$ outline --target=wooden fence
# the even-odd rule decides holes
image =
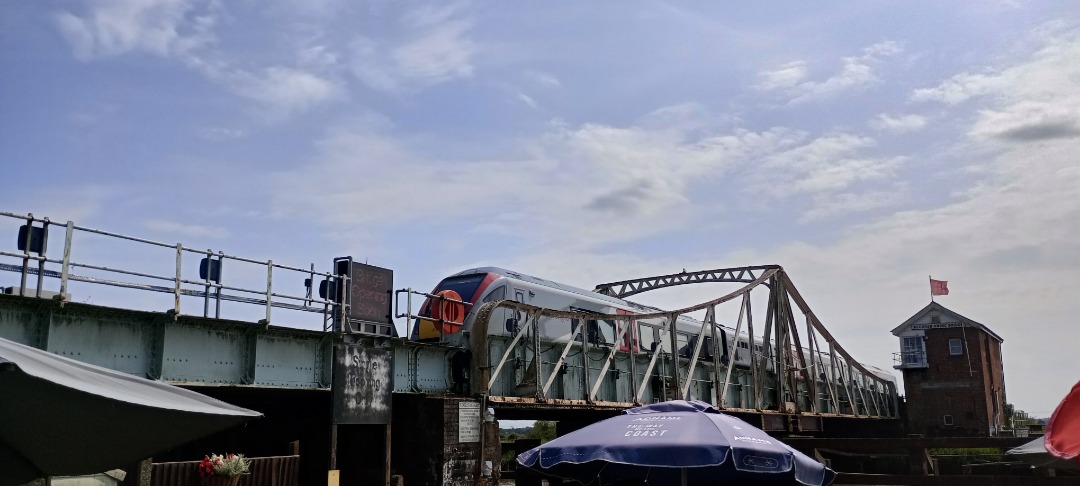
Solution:
[[[300,455],[251,458],[251,465],[249,474],[243,476],[237,486],[299,486],[298,478]],[[151,485],[156,486],[199,486],[198,466],[199,461],[154,463],[152,467],[152,476]]]

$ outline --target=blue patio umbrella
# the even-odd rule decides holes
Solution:
[[[522,453],[517,458],[518,463],[548,475],[577,481],[586,485],[638,484],[663,485],[778,484],[827,485],[836,477],[833,471],[742,420],[722,413],[705,402],[676,400],[626,410],[622,414],[585,427]]]

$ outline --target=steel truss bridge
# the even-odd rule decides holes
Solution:
[[[512,417],[548,412],[609,411],[674,398],[705,400],[731,412],[761,416],[764,426],[775,430],[816,431],[829,419],[891,420],[899,418],[896,386],[858,362],[826,329],[780,266],[770,265],[688,272],[597,285],[595,292],[622,298],[661,288],[704,283],[739,284],[737,288],[700,303],[672,311],[645,310],[632,315],[568,311],[506,300],[474,306],[477,319],[473,328],[428,344],[390,336],[391,320],[371,326],[341,326],[348,304],[336,296],[312,296],[320,279],[348,289],[350,276],[228,255],[221,251],[204,251],[46,219],[0,212],[0,258],[0,273],[13,276],[6,295],[0,295],[0,337],[44,349],[55,354],[157,380],[189,386],[331,390],[334,347],[359,346],[392,350],[392,388],[393,393],[478,397]],[[108,286],[130,295],[165,294],[170,307],[165,312],[80,303],[68,296],[81,287]],[[142,246],[162,253],[155,269],[133,268],[113,251],[88,251],[121,244]],[[649,322],[660,327],[664,338],[652,349],[632,350],[622,346],[631,322]],[[623,323],[609,342],[587,338],[583,322]],[[540,340],[544,325],[573,328],[572,338],[561,343]],[[683,315],[705,312],[688,339],[672,325]],[[265,273],[265,287],[225,282],[225,276]],[[510,314],[517,316],[514,333],[493,333]],[[753,292],[768,293],[764,310],[750,305]],[[734,322],[718,322],[717,315],[728,310],[740,317]],[[7,250],[3,239],[20,229],[15,247]],[[49,244],[49,229],[64,236],[63,244]],[[407,319],[414,315],[410,305],[392,312]],[[399,290],[394,300],[401,294],[431,296],[410,290]],[[281,324],[308,324],[308,330]],[[244,306],[235,316],[222,316]]]
[[[860,364],[843,348],[816,317],[780,266],[768,265],[681,273],[598,285],[595,291],[619,298],[659,288],[709,282],[744,284],[739,288],[699,304],[676,310],[607,315],[546,309],[512,301],[484,303],[469,339],[473,358],[474,393],[486,394],[489,401],[545,407],[599,406],[621,408],[673,398],[705,400],[729,411],[797,415],[808,417],[897,418],[896,386]],[[621,346],[633,325],[613,326],[620,331],[611,343],[596,345],[585,337],[586,326],[572,326],[572,338],[564,343],[549,343],[539,340],[542,325],[553,325],[552,320],[616,322],[661,322],[663,339],[656,351],[629,352]],[[484,327],[499,309],[509,309],[525,318],[514,337],[491,336]],[[769,292],[763,323],[756,326],[750,296],[755,289]],[[705,318],[695,330],[677,332],[672,324],[681,316],[705,310]],[[738,306],[738,320],[724,329],[716,320],[717,308],[725,304]],[[802,427],[813,430],[812,420],[803,422]],[[802,316],[803,323],[796,321],[796,308]]]

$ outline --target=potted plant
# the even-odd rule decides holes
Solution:
[[[201,486],[236,486],[241,476],[249,471],[250,460],[241,454],[228,454],[222,455],[210,454],[201,461],[198,468]]]

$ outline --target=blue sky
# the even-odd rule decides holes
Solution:
[[[776,2],[767,6],[633,1],[592,3],[422,2],[119,0],[113,1],[8,3],[0,20],[0,161],[0,208],[161,240],[301,266],[348,254],[395,270],[396,285],[428,289],[445,275],[471,266],[498,265],[580,286],[672,271],[770,263],[784,264],[821,319],[859,359],[888,369],[899,346],[888,331],[928,303],[927,274],[949,281],[953,293],[940,302],[1003,335],[1008,399],[1020,408],[1045,416],[1080,375],[1075,359],[1080,225],[1080,14],[1070,2]],[[663,294],[655,304],[687,303],[716,289],[694,289],[680,295]]]

